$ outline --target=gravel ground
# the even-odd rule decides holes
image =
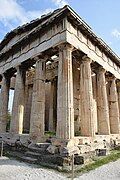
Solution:
[[[14,160],[10,160],[10,159],[6,157],[2,157],[1,159],[0,157],[0,180],[54,180],[52,179],[59,180],[65,180],[66,178],[60,174],[55,171],[50,170],[42,168],[37,168],[37,166],[33,165],[35,166],[31,165],[31,166],[26,163],[21,162]]]
[[[0,180],[43,180],[64,180],[68,178],[55,171],[50,170],[43,168],[37,168],[37,166],[31,166],[25,163],[14,160],[10,160],[10,159],[6,157],[2,157],[1,159],[0,157]],[[117,160],[119,161],[109,163],[109,164],[103,166],[96,169],[97,170],[90,171],[90,172],[76,178],[74,179],[77,180],[120,180],[120,160]]]

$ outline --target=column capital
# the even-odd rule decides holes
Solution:
[[[21,67],[21,63],[17,65],[13,68],[16,70],[17,70]]]
[[[4,78],[5,76],[5,72],[3,73],[1,73],[1,77]]]
[[[111,75],[107,77],[107,80],[110,81],[116,81],[116,77],[113,75]]]
[[[68,49],[72,51],[74,48],[71,44],[62,44],[58,46],[60,51],[62,51]]]
[[[49,57],[50,56],[47,55],[43,56],[38,56],[34,57],[34,60],[37,62],[41,61],[42,62],[46,62]]]
[[[117,84],[117,87],[120,87],[120,80],[118,79],[116,80]]]
[[[105,75],[106,71],[101,65],[99,68],[98,66],[98,70],[97,73],[104,73]]]
[[[5,72],[1,74],[1,77],[6,79],[10,79],[12,77],[8,75],[7,72]]]
[[[20,65],[16,66],[15,68],[17,72],[15,73],[19,74],[19,76],[24,75],[24,83],[25,81],[26,76],[25,78],[26,71],[26,68],[24,66]],[[21,74],[22,75],[20,75],[20,74]]]
[[[91,59],[86,55],[85,54],[82,58],[82,63],[86,63],[87,62],[91,64],[92,63],[92,59]]]

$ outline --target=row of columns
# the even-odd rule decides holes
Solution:
[[[72,72],[72,51],[71,47],[67,46],[62,48],[62,51],[60,48],[59,55],[58,80],[58,95],[57,122],[57,135],[59,138],[66,139],[70,139],[74,137],[74,118],[73,113],[74,115],[73,100],[73,84],[72,79],[73,81]],[[98,134],[103,135],[109,135],[110,133],[115,134],[119,134],[120,132],[120,120],[118,98],[117,90],[116,85],[116,79],[114,78],[111,79],[109,89],[109,95],[107,95],[106,81],[105,76],[105,72],[106,72],[101,66],[96,73],[97,79],[97,112],[98,130]],[[80,66],[80,101],[81,123],[81,134],[84,136],[90,136],[90,137],[95,135],[94,126],[93,100],[93,92],[91,72],[91,59],[85,56],[82,59]]]
[[[66,139],[70,139],[74,137],[74,117],[73,94],[73,84],[72,61],[72,47],[68,45],[62,45],[59,50],[58,80],[57,103],[57,127],[56,134],[58,138]],[[97,110],[98,130],[99,134],[108,134],[112,133],[115,134],[119,134],[120,122],[119,124],[120,111],[119,113],[120,99],[120,92],[117,94],[117,90],[116,85],[115,78],[111,79],[109,85],[109,99],[107,93],[105,75],[105,71],[103,68],[99,68],[96,75],[97,77]],[[45,122],[45,93],[46,67],[46,63],[44,59],[38,59],[36,63],[35,78],[34,77],[33,89],[32,102],[30,122],[30,137],[33,139],[39,139],[44,136]],[[91,61],[88,57],[84,56],[82,59],[80,66],[80,97],[81,119],[81,134],[85,136],[94,136],[94,129],[93,106],[93,92],[91,72]],[[18,65],[16,79],[14,99],[13,105],[12,120],[10,130],[9,132],[22,134],[23,124],[23,119],[25,100],[25,70]],[[6,117],[8,109],[8,101],[10,82],[10,78],[3,74],[1,94],[0,127],[0,132],[5,132],[6,126]],[[53,114],[53,109],[49,112]],[[118,94],[119,94],[119,105],[118,102]]]
[[[25,88],[25,72],[23,68],[20,67],[22,66],[18,66],[17,68],[16,66],[17,73],[16,78],[15,89],[13,105],[12,114],[12,120],[10,126],[10,132],[14,133],[18,133],[21,134],[22,132],[23,126],[23,122],[24,106],[25,92],[24,94]],[[2,81],[0,99],[0,133],[2,133],[6,132],[7,119],[8,113],[8,108],[9,94],[10,84],[11,76],[6,74],[3,74],[2,77]]]
[[[98,130],[98,134],[103,135],[115,134],[119,134],[120,132],[120,118],[119,111],[118,96],[115,77],[112,78],[109,83],[109,94],[107,94],[106,82],[105,75],[105,70],[101,67],[97,70],[96,74],[97,80],[96,78],[97,92],[97,114]],[[91,65],[91,61],[88,57],[82,59],[84,60],[81,62],[80,69],[80,94],[81,122],[81,134],[85,136],[94,136],[95,132],[94,131],[94,124],[95,122],[93,116],[93,91],[91,75],[91,68],[90,63]]]

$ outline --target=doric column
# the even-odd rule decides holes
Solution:
[[[109,117],[109,111],[108,100],[107,95],[106,84],[105,75],[105,71],[102,67],[98,69],[97,74],[97,107],[98,123],[98,134],[105,135],[111,134],[110,133]]]
[[[91,68],[91,59],[86,56],[84,56],[81,63],[80,68],[80,99],[81,115],[81,134],[84,136],[94,136],[94,127],[93,110],[93,94],[92,85]]]
[[[39,59],[38,61],[37,59],[36,66],[35,75],[33,85],[32,105],[31,110],[30,127],[30,136],[32,140],[39,141],[44,134],[45,124],[45,86],[46,68],[46,64],[45,60],[41,59]]]
[[[93,92],[93,114],[94,124],[94,128],[95,134],[98,133],[98,128],[97,115],[97,87],[96,82],[97,78],[95,73],[92,73],[92,78]]]
[[[56,85],[56,81],[54,80],[52,81],[51,82],[50,93],[50,97],[49,112],[49,131],[51,131],[55,132],[56,127],[55,129],[56,122],[55,111],[55,107],[56,101],[55,103],[56,95],[57,88]]]
[[[10,77],[9,77],[5,74],[3,74],[1,89],[1,92],[0,99],[1,97],[0,102],[0,133],[5,133],[6,131],[7,120],[8,112],[8,107],[9,95],[10,81]]]
[[[117,85],[118,95],[118,99],[119,111],[119,124],[120,122],[120,81],[119,79]]]
[[[33,86],[31,85],[28,86],[28,84],[25,88],[25,107],[24,114],[23,129],[23,133],[29,133],[30,125],[30,120],[31,110],[32,100]]]
[[[74,117],[73,98],[73,85],[72,60],[72,50],[71,46],[65,45],[64,45],[60,47],[59,54],[59,58],[58,77],[58,85],[57,104],[57,134],[56,134],[58,138],[66,139],[70,139],[74,137]]]
[[[10,126],[10,132],[13,133],[18,134],[22,134],[23,128],[23,120],[24,110],[25,90],[25,70],[20,66],[18,66],[17,68],[16,66],[17,72],[15,84],[14,98],[13,102],[12,117],[11,123]]]
[[[116,78],[114,77],[110,80],[109,93],[109,109],[110,125],[110,130],[111,134],[119,134],[120,132],[120,127],[119,116],[119,112],[118,97],[116,83]]]

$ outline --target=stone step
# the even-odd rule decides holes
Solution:
[[[37,163],[38,159],[32,157],[26,156],[21,156],[20,159],[26,162],[31,163]]]
[[[44,143],[36,143],[35,145],[40,148],[45,148],[46,150],[51,143],[46,142]]]
[[[62,157],[61,157],[57,155],[43,154],[43,155],[41,154],[40,156],[40,153],[31,152],[29,151],[23,154],[22,152],[13,151],[9,151],[7,154],[10,156],[20,159],[20,160],[25,162],[32,163],[41,164],[41,165],[46,163],[47,164],[55,164],[53,165],[59,164],[61,163],[62,165]],[[26,154],[27,153],[29,154]]]
[[[46,149],[50,146],[51,143],[38,143],[34,144],[30,144],[28,147],[29,151],[30,151],[38,153],[46,153]]]
[[[28,147],[29,151],[39,153],[46,153],[46,149],[42,148],[34,147],[29,147],[29,149]]]
[[[13,152],[14,151],[11,151],[7,152],[8,155],[19,159],[25,162],[32,163],[37,163],[38,159],[36,158],[31,157],[27,156],[24,154],[20,152],[15,151]]]
[[[26,157],[27,156],[34,157],[38,157],[42,156],[42,153],[30,151],[29,151],[25,152]]]
[[[60,155],[56,154],[52,155],[50,154],[45,154],[41,155],[38,153],[29,152],[29,151],[25,153],[23,152],[14,151],[13,153],[13,151],[9,151],[7,154],[24,162],[42,165],[45,166],[57,168],[58,166],[62,166],[68,164],[66,165],[70,165],[71,159],[70,157],[66,158],[68,157],[61,157]],[[79,165],[83,164],[84,159],[83,158],[82,156],[75,156],[75,164]],[[31,155],[36,155],[32,157],[31,156]],[[29,154],[26,154],[27,153]]]

